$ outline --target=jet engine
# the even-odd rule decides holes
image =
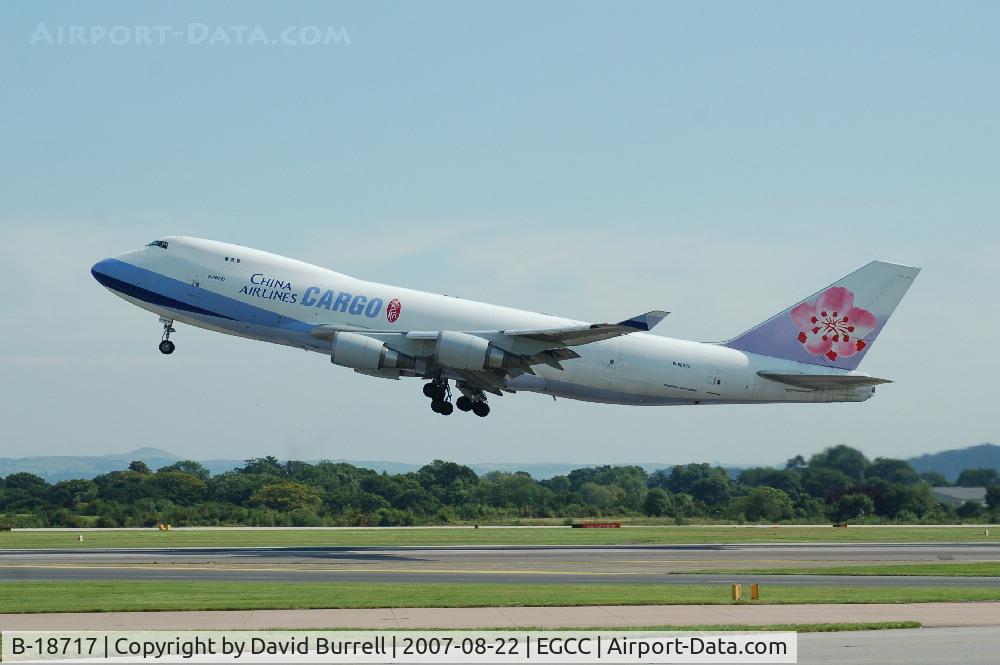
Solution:
[[[521,358],[495,346],[488,340],[475,335],[454,331],[442,331],[438,336],[435,348],[435,361],[442,366],[458,369],[477,371],[482,370],[516,368],[522,365]]]
[[[370,370],[413,369],[415,365],[415,359],[411,356],[396,351],[378,340],[364,335],[347,332],[337,332],[333,339],[331,361],[335,364],[359,370]]]

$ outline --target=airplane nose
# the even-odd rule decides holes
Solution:
[[[111,271],[110,266],[112,260],[106,258],[94,264],[91,269],[92,276],[100,283],[105,286],[109,286],[110,280],[111,280],[110,275]]]

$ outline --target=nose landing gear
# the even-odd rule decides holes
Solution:
[[[163,325],[164,330],[161,341],[158,347],[160,352],[165,355],[173,354],[176,345],[170,340],[170,334],[177,331],[172,327],[173,321],[161,317],[160,321]]]

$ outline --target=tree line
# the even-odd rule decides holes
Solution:
[[[734,479],[725,469],[707,464],[678,465],[648,473],[640,466],[603,466],[582,468],[541,481],[524,472],[491,472],[480,476],[467,466],[438,459],[414,472],[389,474],[335,462],[280,461],[272,456],[247,460],[244,466],[214,476],[196,461],[180,461],[154,471],[141,461],[132,462],[126,470],[51,484],[35,474],[15,473],[0,479],[0,524],[19,527],[152,526],[163,521],[174,525],[319,526],[384,526],[464,523],[504,523],[534,518],[647,517],[670,521],[795,522],[851,521],[913,523],[1000,520],[1000,479],[995,469],[964,470],[957,484],[987,487],[987,506],[971,501],[955,508],[935,500],[931,487],[948,484],[939,473],[918,474],[905,460],[884,458],[868,459],[857,449],[838,444],[808,458],[796,455],[783,468],[759,467],[744,469]]]

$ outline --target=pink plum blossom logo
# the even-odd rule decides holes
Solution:
[[[868,344],[863,338],[874,329],[877,321],[875,317],[870,311],[854,306],[854,293],[843,287],[831,287],[820,295],[813,303],[803,302],[792,309],[790,315],[793,322],[800,331],[796,337],[810,354],[824,356],[831,362],[854,355],[864,349]]]
[[[386,311],[386,318],[389,323],[395,323],[398,319],[401,313],[401,304],[399,300],[394,298],[388,304]]]

